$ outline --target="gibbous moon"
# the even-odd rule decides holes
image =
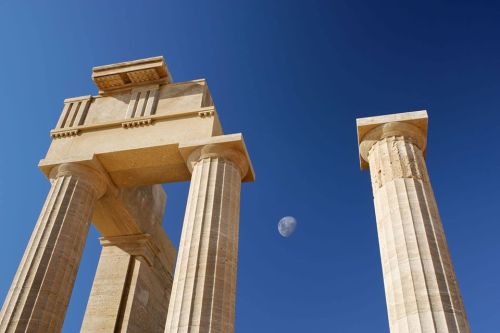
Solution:
[[[296,228],[297,224],[297,222],[295,218],[291,216],[285,216],[279,221],[278,226],[278,230],[280,234],[284,237],[288,237],[292,235]]]

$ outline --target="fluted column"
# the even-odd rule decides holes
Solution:
[[[426,138],[423,130],[410,123],[390,122],[378,126],[367,133],[360,141],[360,154],[369,164],[373,193],[389,320],[391,333],[469,333],[470,331],[447,245],[437,206],[431,186],[423,153],[426,143]]]
[[[188,163],[192,168],[192,177],[176,266],[165,331],[166,333],[189,332],[234,332],[234,326],[239,216],[241,179],[246,175],[248,168],[245,156],[238,151],[214,145],[208,145],[194,151],[189,158]]]
[[[76,164],[62,164],[51,173],[51,188],[3,306],[0,316],[0,332],[19,332],[42,333],[60,332],[80,261],[81,256],[88,232],[93,207],[96,200],[105,193],[106,185],[104,176],[98,171],[87,166]]]

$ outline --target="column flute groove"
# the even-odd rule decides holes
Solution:
[[[384,235],[383,237],[379,237],[379,241],[381,245],[379,248],[382,261],[382,267],[384,276],[388,278],[384,281],[387,286],[384,291],[386,296],[387,307],[395,307],[396,291],[396,281],[393,281],[391,272],[394,268],[394,266],[388,258],[384,254],[383,249],[389,249],[391,244],[385,241],[385,240],[393,236],[389,236],[390,232],[390,229],[383,225],[377,222],[377,230],[379,235]],[[396,314],[395,311],[389,311],[388,313],[391,332],[398,332],[397,321],[393,318]],[[376,214],[381,216],[387,214],[384,206],[380,205],[376,205],[376,210],[379,210]]]
[[[196,210],[197,201],[191,202],[193,201],[188,200],[184,222],[182,230],[178,256],[175,271],[184,270],[187,263],[187,259],[185,256],[186,250],[188,253],[188,258],[191,247],[190,243],[191,239],[188,235],[192,234],[193,222],[193,210]],[[182,296],[184,293],[184,284],[185,280],[179,280],[178,276],[174,273],[174,283],[176,283],[177,288],[172,288],[171,299],[170,297],[169,313],[177,313],[180,311],[179,306],[182,306]],[[198,172],[193,172],[191,183],[197,186],[191,186],[189,192],[188,197],[197,196],[194,192],[198,190],[201,180]],[[167,314],[166,331],[171,327],[173,316]],[[189,245],[185,244],[189,241]]]
[[[421,330],[420,320],[412,316],[416,313],[419,317],[417,296],[415,293],[415,280],[413,269],[412,271],[409,250],[409,236],[406,228],[401,210],[401,206],[399,203],[402,192],[398,190],[398,183],[393,181],[388,183],[386,191],[392,189],[399,209],[395,210],[396,217],[391,219],[392,226],[393,230],[401,230],[401,237],[394,237],[393,240],[396,245],[396,252],[398,255],[398,263],[403,272],[408,272],[406,277],[400,272],[402,278],[402,282],[405,314],[408,314],[406,324],[409,332],[413,326]],[[389,142],[385,141],[383,146],[387,152],[387,154],[390,165],[399,164],[402,162],[394,160],[389,151]],[[394,169],[391,169],[392,173],[390,177],[394,177]],[[398,251],[398,247],[404,250],[404,251]]]
[[[423,263],[424,257],[422,249],[421,249],[423,241],[418,239],[417,235],[418,233],[418,224],[414,222],[418,219],[415,216],[416,212],[410,205],[408,208],[410,212],[411,220],[414,233],[413,232],[417,246],[416,251],[417,249],[418,256],[423,260],[417,262],[418,266],[418,271],[422,274],[423,280],[422,278],[422,283],[425,290],[429,289],[428,284],[428,275],[425,271]],[[422,297],[425,297],[425,306],[429,306],[431,310],[430,314],[432,321],[432,325],[436,326],[434,315],[434,308],[431,302],[430,296],[427,294]],[[410,202],[409,191],[406,182],[405,178],[404,184],[405,188],[406,202]],[[420,306],[419,308],[419,314],[420,312]],[[423,318],[420,319],[423,320]]]
[[[6,330],[14,310],[18,304],[24,303],[27,296],[27,294],[18,295],[14,292],[28,287],[29,282],[28,279],[32,266],[25,264],[29,261],[38,261],[37,259],[33,259],[33,257],[37,258],[36,255],[40,248],[33,245],[38,243],[45,231],[49,226],[48,224],[37,223],[31,237],[26,251],[22,259],[18,270],[15,275],[13,283],[4,303],[0,317],[0,327],[2,330]],[[45,215],[50,215],[53,209],[49,209],[59,197],[59,189],[62,186],[60,181],[56,181],[49,191],[48,197],[42,209],[41,219],[46,219]],[[39,232],[41,228],[43,232]],[[54,195],[54,192],[58,194]],[[19,315],[16,316],[18,319]]]
[[[211,239],[210,234],[213,229],[213,221],[212,216],[214,211],[217,211],[218,202],[214,201],[213,193],[207,191],[207,195],[203,199],[203,205],[200,206],[200,214],[202,217],[202,221],[199,225],[199,245],[197,248],[196,257],[194,261],[195,267],[192,288],[192,293],[190,298],[188,298],[190,304],[189,317],[189,327],[192,327],[195,332],[200,330],[203,301],[203,292],[205,288],[209,288],[209,284],[207,272],[208,267],[207,258],[209,254],[208,252],[212,252],[213,246],[210,247]],[[207,176],[206,189],[214,187],[218,178],[218,160],[212,160],[212,158],[207,158],[200,162],[206,170]]]
[[[437,226],[439,232],[436,232],[436,225],[429,223],[432,233],[432,239],[436,245],[435,246],[435,250],[438,254],[438,260],[434,263],[437,265],[437,275],[442,275],[443,279],[437,279],[438,290],[445,289],[444,292],[440,292],[439,295],[441,306],[438,310],[445,311],[447,308],[453,312],[461,310],[456,309],[449,295],[457,294],[451,292],[448,277],[446,271],[448,270],[443,261],[442,247],[445,240],[440,237],[439,234],[444,234],[443,230]],[[467,331],[462,331],[459,324],[456,316],[451,317],[445,314],[444,320],[442,321],[444,326],[452,332],[469,332]],[[427,208],[431,207],[437,210],[437,207],[432,207],[432,201],[436,199],[429,201],[423,190],[422,191],[422,196]],[[429,218],[432,218],[432,212],[427,209],[426,211]],[[448,255],[447,259],[451,262],[451,258]],[[448,252],[447,248],[445,252]],[[463,305],[461,305],[462,309]]]
[[[210,299],[210,296],[215,294],[216,290],[214,281],[210,278],[216,275],[216,267],[210,262],[210,258],[215,258],[225,255],[220,252],[220,250],[224,251],[224,246],[221,250],[221,234],[221,222],[223,219],[221,206],[221,202],[215,202],[212,197],[212,203],[214,220],[207,216],[206,228],[205,233],[210,234],[211,230],[216,236],[211,235],[204,242],[201,247],[203,250],[203,263],[198,269],[204,268],[202,274],[198,274],[204,283],[197,283],[197,290],[193,305],[194,305],[193,318],[200,317],[199,328],[204,324],[211,327],[216,331],[215,327],[215,323],[211,322],[212,310],[214,306],[214,297],[210,303],[202,301],[205,299]],[[224,163],[218,160],[214,162],[216,178],[221,179],[221,195],[223,198],[225,193],[224,180]],[[202,313],[208,313],[207,318],[201,318]]]
[[[415,221],[415,213],[410,204],[410,194],[407,182],[411,182],[412,178],[404,178],[401,184],[403,190],[397,192],[406,199],[402,202],[409,213],[409,222],[411,222],[410,235],[412,242],[414,241],[416,246],[414,249],[416,258],[423,258],[420,249],[420,242]],[[420,329],[429,330],[434,333],[436,331],[431,328],[435,326],[435,320],[433,311],[428,312],[420,310],[430,307],[432,311],[432,305],[428,294],[419,295],[415,294],[418,314],[420,318],[419,325],[431,322],[432,326],[428,327],[420,327]],[[422,284],[418,289],[415,285],[415,278],[414,280],[413,288],[416,292],[419,289],[427,290],[426,274],[423,265],[422,261],[411,259],[409,254],[408,256],[409,264],[416,266],[411,271],[415,271],[415,277]],[[408,154],[406,141],[403,141],[403,144],[399,146],[397,144],[395,147],[398,151],[398,156],[412,156]],[[409,163],[410,170],[411,174],[414,174],[415,170],[413,163]],[[405,167],[403,163],[403,159],[399,159],[399,162],[401,170]],[[408,254],[409,242],[405,239]],[[402,222],[404,219],[400,208],[400,216]],[[394,145],[395,142],[391,143]]]

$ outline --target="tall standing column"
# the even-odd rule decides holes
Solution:
[[[371,177],[388,312],[391,333],[469,333],[470,330],[452,264],[438,210],[427,171],[424,155],[426,145],[427,115],[425,111],[358,119],[358,134],[362,164],[368,161]]]
[[[45,333],[60,332],[83,250],[87,236],[94,203],[106,190],[106,179],[99,171],[87,166],[76,164],[62,164],[52,172],[52,185],[41,213],[7,296],[0,315],[0,332],[41,332]]]
[[[192,177],[176,266],[165,332],[169,333],[186,332],[234,332],[234,322],[239,218],[241,180],[246,174],[249,166],[245,156],[241,152],[216,145],[208,145],[194,151],[189,157],[188,164],[192,166]]]

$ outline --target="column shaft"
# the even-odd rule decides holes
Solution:
[[[122,304],[127,294],[126,289],[130,284],[130,280],[133,273],[133,260],[132,256],[118,247],[112,246],[107,246],[102,249],[91,292],[88,302],[81,330],[81,332],[106,333],[121,332],[115,328],[121,323],[120,313],[125,306]]]
[[[429,179],[422,151],[411,137],[391,136],[380,140],[373,145],[368,153],[373,192],[389,319],[391,333],[469,333],[470,331],[448,249],[438,210]]]
[[[96,200],[102,193],[104,186],[104,181],[100,179],[96,171],[84,166],[76,166],[62,165],[54,179],[48,196],[7,296],[0,315],[0,332],[60,332],[76,275],[89,227],[93,207]]]
[[[170,257],[176,254],[164,232],[159,225],[155,233],[161,237],[156,237],[145,234],[120,236],[101,239],[102,251],[80,333],[140,333],[144,332],[153,333],[160,333],[164,331],[173,277],[173,262]],[[158,247],[155,243],[159,240],[163,241]],[[163,237],[159,234],[163,233]]]
[[[241,175],[240,168],[230,160],[214,157],[200,159],[194,166],[176,267],[165,332],[169,333],[186,332],[234,332],[234,322],[238,239]]]

